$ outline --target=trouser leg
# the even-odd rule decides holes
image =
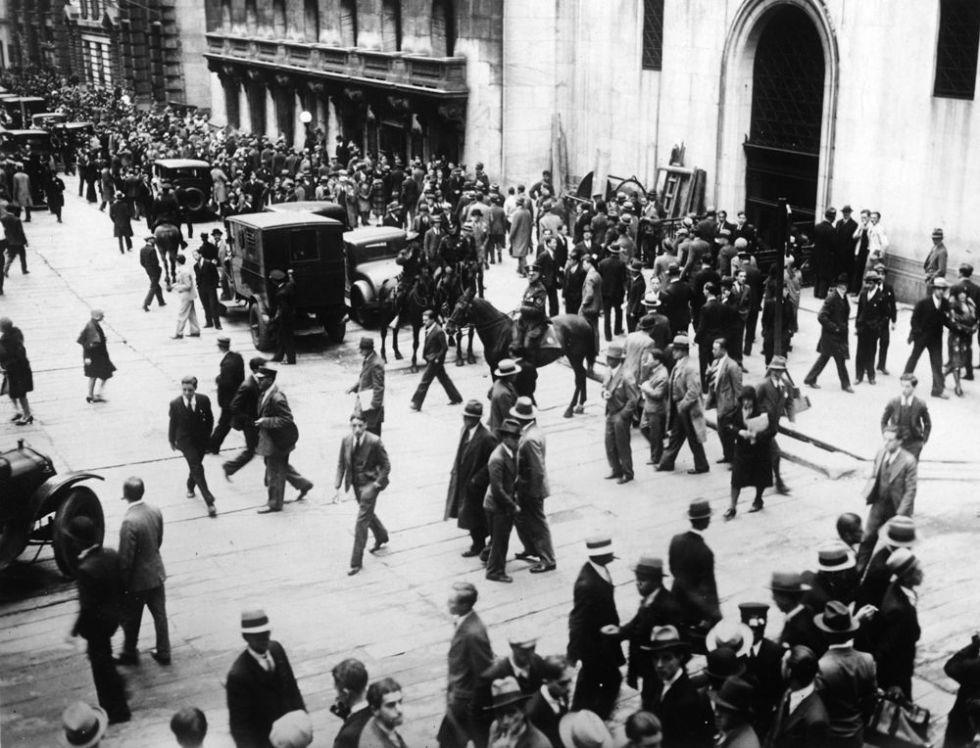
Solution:
[[[243,432],[246,444],[245,449],[234,458],[224,463],[223,468],[227,476],[231,476],[239,470],[252,459],[258,440],[258,433],[256,429],[252,428],[248,428]]]
[[[447,395],[452,403],[460,402],[463,399],[458,390],[450,378],[443,365],[439,363],[436,375]]]
[[[488,575],[497,574],[504,574],[506,570],[506,562],[509,546],[509,538],[514,525],[514,518],[507,511],[493,511],[491,521],[491,533],[490,550],[486,570]]]
[[[526,524],[526,529],[532,540],[535,554],[540,558],[542,564],[549,565],[555,564],[555,557],[550,530],[544,510],[544,500],[540,498],[524,498],[520,500],[521,508]]]
[[[614,421],[614,441],[619,465],[624,476],[631,478],[634,474],[631,445],[630,432],[632,421],[632,411],[619,414]]]
[[[850,388],[850,378],[847,370],[845,356],[838,354],[833,356],[836,365],[839,378],[842,389]]]
[[[829,361],[831,357],[829,353],[821,352],[813,366],[804,379],[804,383],[811,384],[816,383],[817,379]]]
[[[928,350],[932,373],[932,394],[937,395],[942,394],[945,389],[945,384],[942,372],[942,349],[941,340],[929,341]]]
[[[286,477],[286,462],[282,456],[272,455],[265,457],[266,473],[266,480],[268,492],[267,508],[277,511],[281,510],[284,502],[284,493]]]
[[[719,440],[721,444],[723,453],[723,458],[728,461],[732,461],[734,457],[734,450],[735,436],[733,428],[734,422],[734,412],[730,413],[718,413],[717,420],[717,425]]]
[[[681,414],[678,421],[683,424],[682,428],[686,433],[687,442],[694,458],[694,469],[701,471],[706,471],[709,469],[703,445],[697,435],[692,423],[689,415],[685,414]]]
[[[421,408],[432,381],[435,379],[438,365],[432,362],[428,362],[423,372],[422,377],[412,398],[412,404],[417,408]]]
[[[130,713],[127,703],[122,679],[117,670],[112,658],[111,639],[111,631],[88,638],[87,652],[90,662],[98,698],[99,705],[107,712],[110,720],[115,721],[129,719]]]
[[[154,622],[157,654],[161,657],[169,658],[171,654],[171,648],[169,636],[169,626],[167,617],[165,588],[162,584],[157,587],[143,593],[144,598]]]
[[[208,506],[214,504],[215,499],[209,489],[203,465],[203,461],[204,451],[196,448],[184,449],[184,455],[189,467],[189,474],[187,482],[188,490],[192,492],[194,485],[199,488],[205,501]]]
[[[135,655],[138,651],[138,642],[145,600],[141,593],[129,592],[124,598],[124,614],[122,627],[124,634],[123,655]]]
[[[611,318],[613,305],[607,302],[603,302],[603,332],[605,341],[608,342],[612,340],[612,322]]]

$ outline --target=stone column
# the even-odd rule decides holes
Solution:
[[[268,85],[262,89],[264,94],[265,114],[265,134],[272,139],[277,139],[280,132],[279,128],[275,101],[272,90]]]
[[[239,129],[243,132],[251,133],[253,129],[251,117],[251,111],[247,91],[247,84],[243,82],[237,89],[239,108]]]
[[[227,114],[227,104],[225,92],[225,86],[219,74],[215,72],[209,72],[211,109],[211,120],[212,124],[222,127],[229,124]]]
[[[432,0],[402,0],[402,51],[406,53],[433,56],[433,49],[431,32],[432,14]]]

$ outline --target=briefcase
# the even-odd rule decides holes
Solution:
[[[931,744],[928,739],[929,725],[931,716],[928,710],[902,698],[896,699],[881,692],[864,736],[865,742],[880,748],[929,748]]]
[[[801,392],[800,388],[796,385],[788,371],[785,374],[790,385],[789,396],[785,410],[785,414],[790,421],[794,421],[796,415],[809,409],[811,405],[809,398]]]

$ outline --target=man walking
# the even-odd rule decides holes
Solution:
[[[150,235],[145,238],[145,243],[140,252],[140,263],[149,278],[149,289],[142,305],[145,312],[149,312],[149,305],[155,297],[159,307],[166,306],[162,294],[160,283],[162,272],[154,236]]]
[[[355,414],[350,417],[351,433],[342,440],[338,460],[333,501],[338,501],[340,489],[343,484],[345,492],[353,488],[359,509],[355,524],[354,543],[348,575],[353,576],[362,569],[363,555],[369,528],[376,541],[370,552],[375,553],[388,543],[389,534],[375,512],[378,494],[387,487],[389,480],[390,464],[387,452],[379,437],[366,431],[364,418]]]
[[[219,373],[215,380],[217,387],[217,400],[220,410],[218,421],[210,440],[210,452],[217,455],[225,438],[231,429],[233,413],[231,405],[234,397],[245,378],[243,357],[238,353],[230,350],[230,338],[222,336],[217,339],[218,348],[222,355],[219,365]]]
[[[260,395],[257,418],[254,423],[259,432],[255,453],[265,457],[266,471],[265,482],[268,488],[268,504],[256,511],[260,514],[282,511],[285,485],[287,481],[299,491],[296,501],[302,501],[312,488],[313,483],[301,475],[289,462],[289,454],[295,447],[299,434],[286,397],[275,383],[277,370],[263,367],[256,374]]]
[[[210,400],[207,396],[196,393],[198,382],[195,376],[185,376],[181,381],[181,396],[171,401],[169,408],[169,440],[172,450],[181,451],[187,463],[189,471],[186,482],[188,499],[195,497],[195,486],[199,487],[206,503],[209,516],[216,517],[215,498],[209,490],[203,464],[203,458],[208,449],[210,437],[214,423]]]
[[[419,384],[412,398],[410,409],[416,411],[420,410],[433,379],[438,379],[449,398],[452,405],[462,402],[462,397],[449,377],[444,368],[445,357],[448,350],[448,343],[446,335],[442,327],[436,322],[435,311],[428,309],[422,313],[422,319],[425,330],[425,338],[423,348],[423,357],[427,363]]]
[[[621,485],[633,480],[634,474],[630,438],[633,416],[640,397],[637,378],[627,371],[623,363],[625,356],[623,346],[614,343],[608,347],[606,358],[609,372],[603,385],[602,397],[606,402],[605,447],[607,459],[611,471],[607,478],[614,480]]]
[[[253,458],[258,441],[258,430],[253,423],[257,418],[260,393],[257,372],[266,365],[267,361],[264,357],[253,357],[249,362],[250,375],[240,384],[229,406],[232,414],[232,424],[235,429],[242,431],[245,439],[245,449],[234,458],[223,464],[223,471],[227,480]]]
[[[186,257],[180,253],[177,257],[177,270],[175,284],[180,304],[178,311],[177,325],[174,339],[182,339],[185,326],[189,325],[190,329],[189,337],[200,337],[200,329],[196,314],[195,301],[197,294],[192,270],[186,266]]]
[[[491,533],[489,549],[485,550],[486,558],[486,578],[490,581],[510,583],[514,580],[506,574],[506,562],[510,536],[516,517],[521,510],[516,497],[517,469],[517,451],[521,433],[521,425],[516,421],[508,419],[495,430],[499,442],[488,459],[488,487],[483,503]]]
[[[489,532],[483,502],[489,481],[488,460],[498,441],[482,423],[483,406],[478,400],[470,400],[465,405],[459,443],[451,472],[444,516],[444,520],[456,518],[458,527],[469,532],[472,542],[470,548],[462,553],[463,557],[476,557],[484,550]]]
[[[708,397],[708,408],[714,405],[717,409],[717,430],[723,453],[718,463],[731,463],[734,458],[735,430],[735,419],[739,406],[739,396],[742,390],[742,369],[728,354],[728,344],[725,338],[714,339],[712,350],[713,360],[707,374],[709,392]]]
[[[362,337],[359,343],[359,350],[363,357],[361,370],[358,381],[346,391],[357,395],[354,412],[360,414],[365,420],[367,430],[380,438],[384,416],[385,371],[383,362],[376,352],[373,338]]]
[[[819,389],[817,379],[831,358],[835,360],[842,390],[846,392],[853,393],[845,362],[849,358],[848,325],[850,305],[847,299],[847,280],[842,274],[838,279],[834,290],[825,300],[818,315],[818,321],[821,326],[821,334],[818,344],[818,358],[804,379],[804,383],[814,389]]]
[[[917,463],[914,457],[902,448],[897,426],[889,426],[883,429],[884,445],[876,456],[872,472],[864,488],[864,497],[869,509],[864,536],[858,554],[858,567],[865,568],[877,542],[879,528],[895,515],[912,517],[917,487]]]
[[[500,359],[494,374],[496,378],[487,396],[490,402],[490,413],[488,426],[491,431],[496,431],[508,417],[510,410],[518,399],[514,383],[519,370],[516,362],[511,359]]]
[[[917,302],[913,310],[908,341],[913,347],[903,373],[913,374],[923,351],[928,351],[932,373],[932,396],[943,399],[949,399],[945,392],[945,379],[942,373],[943,356],[942,351],[943,328],[951,325],[948,314],[949,306],[946,296],[950,284],[941,276],[931,281],[930,295]]]
[[[875,384],[876,380],[875,358],[882,329],[888,325],[888,314],[887,303],[879,288],[879,275],[874,271],[869,271],[864,278],[864,287],[858,298],[855,326],[857,341],[855,383],[860,384],[866,374],[869,384]]]
[[[697,369],[689,357],[689,338],[681,334],[674,337],[671,349],[675,361],[668,384],[667,428],[669,433],[669,440],[660,462],[653,468],[657,471],[672,471],[682,445],[687,442],[694,458],[694,467],[688,470],[689,474],[707,473],[709,469],[703,445],[706,438],[706,429],[701,403],[701,382]]]
[[[540,560],[528,570],[533,574],[548,572],[557,568],[550,530],[544,510],[544,501],[550,494],[546,463],[546,446],[544,433],[537,424],[535,409],[530,397],[518,397],[510,415],[522,425],[522,432],[517,450],[517,473],[516,496],[520,511],[514,519],[517,531],[525,550],[516,557],[525,560],[530,556],[535,556]]]
[[[787,371],[787,362],[785,356],[773,356],[766,369],[766,377],[757,387],[759,408],[767,414],[769,424],[763,436],[770,441],[770,459],[777,492],[784,495],[789,494],[789,490],[782,478],[780,469],[781,461],[781,454],[776,440],[781,420],[785,414],[792,422],[795,415],[792,409],[792,401],[789,396],[789,387],[784,379]]]
[[[901,441],[902,448],[908,452],[918,461],[924,444],[928,441],[932,427],[931,420],[926,403],[913,395],[918,381],[914,374],[902,374],[901,379],[901,395],[889,401],[884,410],[881,420],[882,431],[888,426],[894,426]]]
[[[598,270],[602,280],[602,302],[604,322],[604,335],[606,343],[611,341],[614,333],[617,337],[623,334],[623,303],[625,296],[627,277],[626,266],[621,257],[622,249],[619,245],[613,244],[608,247],[609,255],[599,263]],[[615,323],[613,326],[613,316],[615,316]]]
[[[293,279],[281,270],[275,269],[268,276],[275,289],[274,298],[275,307],[274,320],[276,324],[278,347],[271,361],[292,365],[296,363],[295,341],[294,337],[296,308],[296,287]]]
[[[668,559],[670,572],[674,578],[672,591],[680,609],[680,613],[687,639],[700,640],[703,646],[704,634],[722,618],[714,571],[714,554],[704,541],[704,532],[710,524],[712,512],[709,502],[704,499],[691,500],[687,514],[692,528],[686,532],[675,535],[670,542]]]
[[[120,528],[119,556],[126,593],[123,627],[125,639],[122,655],[116,660],[120,664],[138,664],[138,640],[144,606],[148,608],[153,618],[156,637],[156,648],[150,651],[152,658],[162,665],[170,665],[171,657],[164,584],[166,576],[160,552],[163,534],[163,519],[160,510],[143,502],[145,487],[143,481],[137,477],[131,477],[123,485],[123,499],[129,503]]]

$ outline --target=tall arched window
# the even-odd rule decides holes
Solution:
[[[454,0],[433,0],[431,18],[431,32],[433,55],[438,56],[450,57],[454,55],[457,31]]]
[[[400,51],[402,44],[402,33],[401,0],[383,0],[382,5],[381,27],[382,31],[382,51],[389,52]]]
[[[356,0],[340,0],[340,24],[341,38],[343,46],[353,47],[357,46],[358,29],[357,8]]]
[[[306,41],[315,42],[319,41],[319,11],[318,0],[304,0],[304,15],[305,33],[304,37]]]

